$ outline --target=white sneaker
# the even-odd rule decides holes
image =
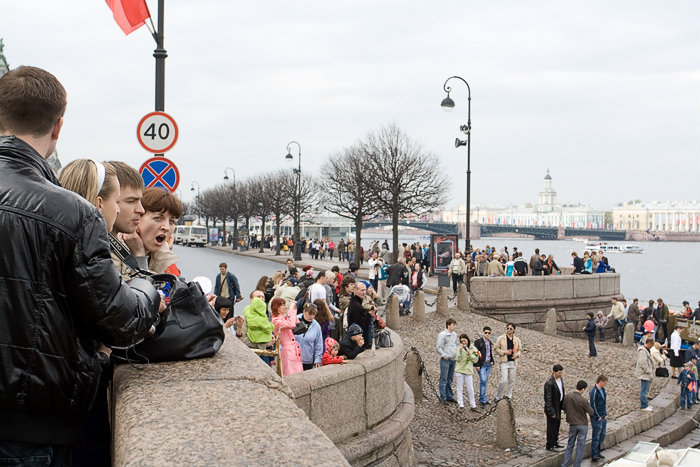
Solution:
[[[649,406],[643,409],[640,410],[644,411],[649,412],[653,411],[653,407]]]

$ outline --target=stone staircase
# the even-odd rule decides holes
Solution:
[[[655,408],[653,412],[633,411],[608,423],[606,438],[603,444],[602,454],[605,458],[604,462],[594,462],[590,460],[591,430],[589,426],[584,459],[582,466],[600,466],[624,456],[638,441],[654,442],[679,449],[693,446],[700,442],[700,404],[694,405],[691,410],[683,410],[679,408],[680,400],[678,387],[675,379],[669,379],[657,397],[650,401],[650,405]],[[543,448],[513,459],[506,464],[502,464],[497,467],[559,467],[563,461],[564,453],[552,453]],[[566,446],[566,439],[562,439],[561,444]],[[655,385],[664,380],[656,379]]]

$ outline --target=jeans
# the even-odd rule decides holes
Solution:
[[[439,386],[440,398],[443,400],[454,399],[454,394],[451,387],[453,379],[456,362],[455,360],[448,360],[441,357],[440,364],[440,369]]]
[[[589,349],[589,353],[590,357],[596,357],[597,353],[594,342],[595,334],[591,334],[593,335],[588,335]]]
[[[498,385],[497,399],[501,399],[505,394],[509,399],[512,398],[512,394],[515,382],[516,372],[516,367],[514,361],[509,361],[511,362],[501,363],[500,367],[501,375],[499,386]]]
[[[650,390],[651,386],[651,381],[641,380],[640,398],[641,408],[642,409],[644,409],[648,407],[648,394]]]
[[[600,341],[604,341],[605,339],[604,329],[603,327],[599,327],[597,328],[599,335],[599,339]]]
[[[348,261],[349,263],[353,263],[354,261],[354,252],[348,252],[347,255]]]
[[[600,457],[601,447],[605,439],[606,435],[606,431],[607,419],[596,421],[591,417],[592,434],[591,447],[591,457],[594,458]]]
[[[72,463],[72,446],[40,445],[18,442],[0,441],[0,465],[6,466],[25,467],[69,467]]]
[[[576,453],[573,465],[575,467],[580,467],[583,458],[588,427],[587,425],[570,425],[568,442],[561,467],[567,467],[571,460],[575,444],[576,447]]]
[[[681,387],[680,400],[680,404],[681,408],[691,408],[693,401],[692,396],[693,398],[693,393],[686,388],[688,387]]]
[[[491,371],[492,365],[489,363],[485,363],[480,367],[479,374],[480,381],[479,390],[479,399],[482,404],[484,404],[488,402],[486,395],[486,391],[488,379]]]

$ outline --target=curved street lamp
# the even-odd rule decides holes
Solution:
[[[228,175],[228,171],[231,171],[233,175],[233,183],[235,187],[235,182],[236,176],[235,171],[234,169],[230,167],[226,167],[224,171],[224,175],[225,174],[223,178],[224,181],[228,181],[229,179]]]
[[[195,205],[196,207],[196,212],[198,217],[199,217],[200,207],[199,209],[200,193],[200,186],[198,182],[194,180],[191,184],[191,190],[189,191],[194,192],[195,190],[195,185],[197,186],[196,190],[197,192]]]
[[[467,86],[468,94],[468,104],[467,125],[460,125],[460,130],[468,136],[466,140],[455,139],[455,148],[467,145],[467,151],[466,206],[466,213],[465,250],[465,255],[469,253],[470,249],[470,190],[471,186],[470,181],[471,174],[470,163],[470,145],[471,123],[470,113],[471,101],[471,96],[470,87],[466,80],[458,76],[452,76],[445,81],[443,88],[447,94],[446,98],[441,103],[441,107],[447,111],[451,111],[455,107],[455,103],[450,97],[451,87],[447,85],[450,80],[455,79],[462,81]],[[467,286],[468,284],[468,276],[467,278]]]
[[[291,153],[291,145],[296,144],[298,151],[298,168],[293,170],[297,175],[297,180],[296,193],[294,203],[294,260],[299,261],[302,259],[300,245],[300,212],[301,190],[301,147],[299,143],[295,141],[292,141],[287,144],[287,153],[284,159],[289,162],[293,162],[294,157]]]

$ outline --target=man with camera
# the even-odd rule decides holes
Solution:
[[[24,66],[11,71],[0,79],[0,209],[0,251],[0,376],[0,464],[13,464],[20,458],[26,466],[36,459],[49,465],[71,465],[72,447],[84,437],[81,426],[95,396],[104,357],[98,350],[100,343],[115,346],[128,346],[148,335],[161,309],[160,297],[149,282],[141,281],[139,290],[122,282],[111,261],[105,221],[96,208],[79,196],[62,188],[46,161],[54,150],[62,127],[66,103],[66,90],[53,75],[39,68]]]

